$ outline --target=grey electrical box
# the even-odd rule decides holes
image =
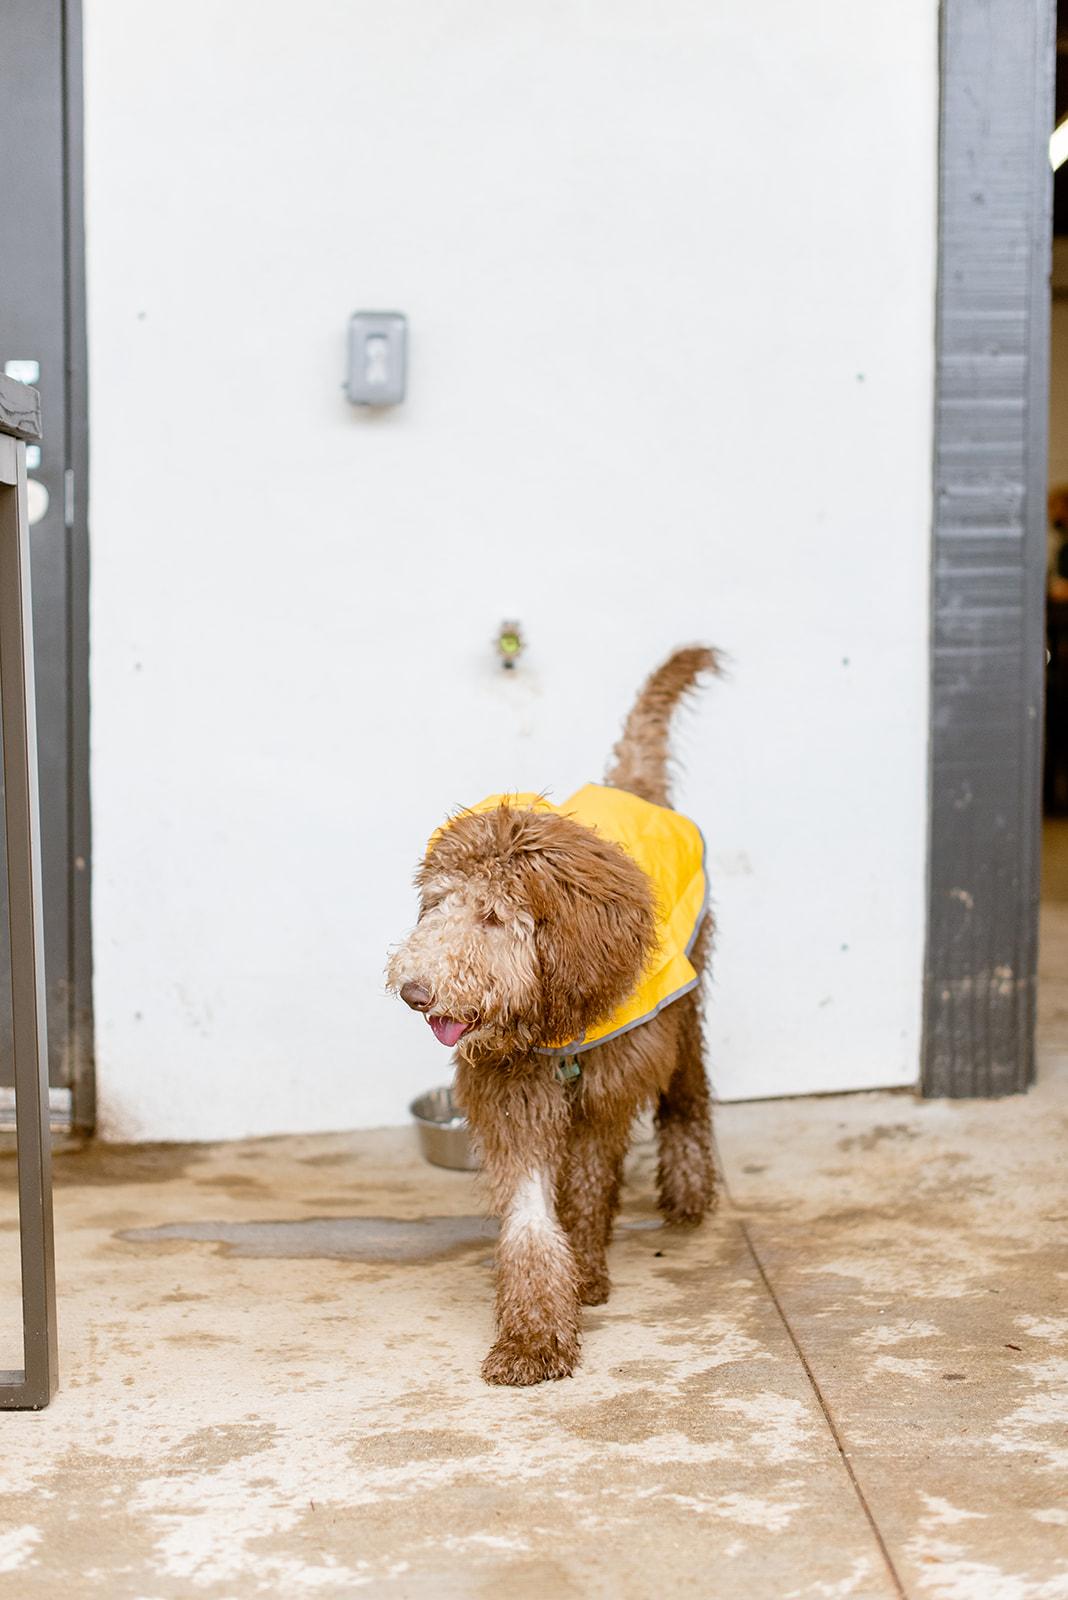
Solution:
[[[347,396],[353,404],[365,406],[388,406],[400,403],[405,398],[407,356],[407,320],[403,314],[395,312],[357,312],[351,317],[349,325]]]

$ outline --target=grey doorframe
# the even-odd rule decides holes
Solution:
[[[33,363],[42,400],[45,433],[28,469],[45,495],[35,494],[36,517],[30,535],[35,572],[36,684],[40,760],[51,1115],[55,1126],[89,1129],[94,1121],[89,884],[87,431],[84,254],[82,211],[82,89],[80,0],[10,0],[4,14],[3,89],[4,158],[0,163],[0,186],[6,217],[18,219],[0,234],[0,259],[5,293],[0,298],[0,357],[4,363]],[[15,1124],[14,1090],[11,1078],[11,1014],[6,989],[0,993],[0,1132]],[[7,929],[0,925],[0,942],[6,959]],[[30,376],[16,367],[11,376]]]
[[[90,760],[89,723],[89,469],[84,197],[84,104],[81,0],[63,0],[64,157],[67,419],[66,455],[69,475],[66,514],[69,565],[68,614],[69,659],[68,736],[70,763],[71,865],[68,932],[71,982],[70,1009],[72,1127],[91,1132],[96,1121],[92,973]]]
[[[1047,149],[1054,113],[1056,0],[943,0],[941,18],[941,89],[932,570],[928,911],[924,985],[922,1091],[929,1096],[995,1096],[1022,1091],[1033,1081],[1037,975],[1046,540],[1046,482],[1052,182]]]
[[[15,1096],[23,1341],[23,1368],[0,1372],[0,1409],[39,1409],[49,1403],[58,1381],[51,1160],[48,1093],[49,1077],[41,841],[26,446],[39,444],[42,436],[40,398],[36,390],[4,377],[0,379],[0,586],[0,715],[4,760],[3,829],[7,867],[6,910],[9,929],[12,1047]]]

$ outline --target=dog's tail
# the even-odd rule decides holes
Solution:
[[[605,782],[659,805],[670,805],[671,774],[669,738],[673,713],[678,702],[695,687],[702,673],[722,674],[722,663],[716,651],[703,645],[678,649],[648,678],[627,718],[621,738],[615,747]]]

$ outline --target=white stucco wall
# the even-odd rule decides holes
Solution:
[[[448,1076],[446,1052],[381,986],[384,951],[413,915],[410,873],[427,835],[449,807],[510,787],[569,791],[598,775],[637,681],[677,641],[711,640],[734,657],[733,681],[710,691],[679,732],[686,773],[677,800],[706,830],[720,930],[710,1022],[711,1068],[720,1096],[743,1097],[910,1083],[917,1075],[923,921],[926,656],[933,313],[937,3],[877,7],[611,0],[525,5],[474,0],[182,0],[86,0],[87,160],[92,459],[92,670],[96,1017],[102,1131],[114,1137],[195,1138],[399,1122],[411,1094]],[[359,416],[341,396],[346,319],[356,307],[404,309],[411,319],[410,400],[388,416]],[[511,680],[495,668],[490,642],[502,617],[517,615],[530,638],[529,656]]]

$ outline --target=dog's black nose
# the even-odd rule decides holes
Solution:
[[[431,1002],[431,996],[429,992],[423,985],[413,981],[408,981],[401,987],[400,996],[409,1007],[418,1011],[426,1011]]]

